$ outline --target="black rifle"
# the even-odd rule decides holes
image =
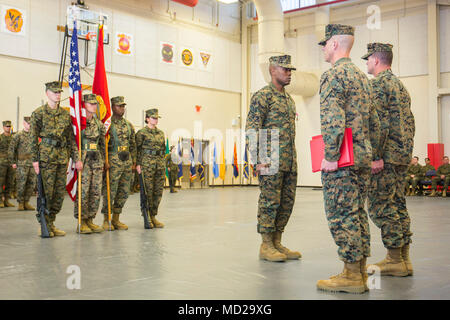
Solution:
[[[44,238],[49,238],[50,236],[47,224],[46,218],[49,214],[49,212],[47,208],[47,203],[43,186],[42,177],[40,172],[37,176],[37,187],[38,191],[37,206],[37,211],[38,213],[36,215],[37,219],[41,226],[41,237]]]
[[[140,175],[139,173],[140,193],[140,204],[142,215],[144,219],[144,228],[147,229],[153,229],[153,225],[150,220],[149,222],[148,212],[149,210],[148,201],[144,180],[144,175],[142,171]]]

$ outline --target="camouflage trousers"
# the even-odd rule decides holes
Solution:
[[[152,216],[156,216],[158,213],[158,209],[163,193],[165,178],[165,171],[164,167],[160,167],[155,164],[149,164],[151,165],[142,164],[141,169],[144,174],[144,180],[146,191],[149,207],[149,214]]]
[[[0,162],[0,198],[2,193],[5,197],[6,195],[9,197],[13,191],[13,187],[14,171],[16,171],[12,168],[10,163],[5,161],[6,162]]]
[[[177,174],[173,174],[169,172],[169,177],[168,179],[169,183],[170,191],[173,192],[175,187],[177,178]]]
[[[297,172],[292,172],[280,171],[273,175],[259,175],[259,182],[260,194],[259,198],[257,220],[258,220],[257,231],[259,233],[269,233],[277,231],[283,232],[288,222],[292,212],[295,200],[297,181]]]
[[[403,180],[408,166],[400,165],[396,165],[385,163],[383,171],[377,174],[372,175],[368,198],[368,210],[371,219],[377,227],[381,229],[381,235],[384,246],[391,249],[398,248],[411,243],[410,218],[406,206]]]
[[[54,221],[56,216],[60,211],[62,207],[63,202],[66,191],[65,187],[66,185],[66,175],[68,163],[60,164],[56,164],[50,163],[40,162],[40,169],[44,190],[46,196],[47,202],[47,207],[49,211],[49,215],[50,221]]]
[[[85,165],[82,172],[81,177],[81,219],[95,218],[97,212],[98,212],[100,201],[102,189],[102,180],[103,168],[93,168],[89,165]],[[78,220],[78,189],[77,191],[77,198],[74,202],[74,217]]]
[[[27,166],[21,166],[19,165],[16,170],[17,178],[17,193],[18,191],[17,199],[18,203],[28,202],[33,194],[35,189],[36,179],[36,175],[33,167]]]
[[[443,183],[443,190],[447,190],[448,187],[450,183],[450,176],[447,176],[443,179],[442,180],[440,176],[436,177],[433,177],[432,180],[432,188],[433,190],[437,190],[437,184],[441,182]]]
[[[111,161],[111,166],[109,170],[110,191],[111,211],[113,213],[118,214],[122,213],[122,210],[128,198],[130,191],[130,184],[133,178],[133,174],[131,166],[132,165],[127,162],[120,163]],[[103,186],[102,190],[103,198],[103,204],[101,212],[104,214],[108,214],[108,202],[107,195],[106,176],[106,172],[103,178]]]
[[[322,180],[325,211],[330,231],[335,242],[338,247],[338,255],[341,260],[347,263],[355,263],[366,257],[370,257],[370,232],[368,218],[364,206],[370,179],[370,168],[362,168],[347,167],[341,168],[334,172],[322,172]]]
[[[409,176],[405,178],[405,189],[408,190],[411,185],[413,191],[415,191],[421,178],[416,176],[413,178]]]

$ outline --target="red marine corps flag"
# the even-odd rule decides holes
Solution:
[[[109,137],[109,131],[111,124],[111,120],[112,114],[109,96],[107,80],[104,60],[103,37],[103,25],[99,26],[97,41],[97,52],[94,77],[92,89],[92,93],[97,94],[98,107],[97,114],[98,118],[105,124],[106,140],[105,153],[106,157],[105,162],[109,163],[108,149]],[[109,229],[111,232],[111,209],[109,168],[106,172],[106,177],[107,199]]]
[[[81,130],[85,129],[86,125],[86,116],[84,106],[82,99],[82,90],[81,86],[79,62],[77,39],[76,21],[75,20],[73,33],[70,45],[70,58],[69,80],[68,79],[70,90],[70,114],[75,137],[78,148],[80,151],[80,140]],[[71,157],[69,163],[66,182],[66,188],[72,200],[75,202],[77,190],[77,171],[75,168],[75,163]]]

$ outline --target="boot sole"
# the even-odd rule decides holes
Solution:
[[[336,293],[341,292],[349,293],[354,294],[362,294],[366,292],[366,290],[364,287],[338,287],[334,288],[324,287],[318,285],[317,287],[318,289],[323,291]],[[367,289],[368,292],[370,290],[368,289]]]
[[[284,259],[283,258],[277,259],[271,259],[264,257],[260,256],[259,259],[261,260],[265,260],[271,262],[285,262],[287,259],[288,258]]]
[[[409,273],[407,272],[381,272],[381,276],[386,276],[401,277],[405,277],[409,275]]]

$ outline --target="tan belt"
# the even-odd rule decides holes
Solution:
[[[93,143],[87,143],[82,146],[84,146],[84,150],[91,151],[96,151],[97,149],[97,144]]]
[[[128,146],[120,146],[118,147],[117,148],[118,153],[119,152],[128,151]]]

